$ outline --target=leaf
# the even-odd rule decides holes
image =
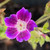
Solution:
[[[34,50],[35,48],[36,50],[37,44],[39,41],[39,36],[38,34],[35,30],[31,32],[31,38],[27,41],[30,42]]]
[[[34,49],[36,49],[37,45],[36,43],[32,43],[33,50]]]
[[[2,38],[6,38],[5,32],[2,32],[0,36]]]
[[[30,42],[31,46],[32,44],[33,49],[36,49],[38,41],[37,42],[35,37],[31,37],[33,38],[29,38],[31,39],[27,42]]]
[[[46,33],[50,32],[50,30],[48,29],[43,29],[42,33],[43,32]]]
[[[49,23],[47,22],[43,25],[43,29],[48,28],[49,27]]]
[[[31,31],[31,35],[37,38],[38,37],[40,37],[38,33],[34,30],[35,31]]]
[[[36,38],[35,41],[35,43],[38,43],[40,39],[38,38]]]
[[[46,42],[44,41],[49,42],[50,42],[50,39],[47,35],[45,39],[43,36],[39,36],[38,31],[36,32],[35,30],[31,32],[31,38],[27,41],[32,45],[33,49],[36,49],[37,45],[37,43],[39,43],[41,47],[42,47],[42,45]]]
[[[46,40],[45,38],[46,42],[50,42],[50,37],[46,36]]]
[[[6,37],[7,38],[5,34],[6,28],[7,28],[4,21],[4,17],[2,17],[2,23],[4,24],[0,25],[0,36],[1,38],[5,38]]]
[[[43,26],[42,32],[46,33],[50,32],[50,30],[46,28],[50,27],[49,26],[49,23],[47,21]]]
[[[45,14],[50,14],[50,0],[46,5],[46,9],[45,7],[46,11],[45,9]]]
[[[0,33],[4,32],[5,30],[3,26],[0,26]]]
[[[42,47],[42,46],[45,42],[45,40],[41,35],[39,42],[40,46]]]

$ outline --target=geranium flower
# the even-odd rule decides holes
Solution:
[[[29,39],[31,36],[30,32],[34,30],[34,27],[37,27],[36,23],[32,20],[31,19],[31,15],[32,17],[31,13],[32,12],[30,12],[26,9],[23,7],[23,8],[19,10],[16,14],[11,14],[10,17],[6,17],[4,20],[7,27],[8,27],[5,33],[8,38],[12,39],[16,38],[17,41],[22,42],[24,41],[22,40],[26,41],[29,40]]]

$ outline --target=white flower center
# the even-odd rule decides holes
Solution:
[[[26,29],[26,22],[22,21],[23,20],[18,20],[17,25],[17,29],[20,31],[22,31]]]

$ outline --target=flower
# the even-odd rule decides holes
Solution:
[[[24,41],[22,40],[26,41],[29,40],[29,39],[31,36],[30,32],[34,30],[34,27],[37,27],[36,23],[32,20],[31,19],[31,15],[32,17],[31,13],[32,12],[30,12],[26,9],[23,7],[23,8],[19,10],[16,14],[11,14],[10,17],[6,17],[4,20],[7,27],[8,27],[5,33],[8,38],[12,39],[16,38],[17,41],[22,42]]]

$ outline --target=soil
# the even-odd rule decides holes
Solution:
[[[10,42],[5,43],[7,40],[8,39],[2,39],[4,40],[0,40],[0,50],[33,50],[31,45],[27,42],[24,42],[20,43],[15,40],[16,39],[12,40],[8,40],[10,41],[14,43],[8,43]]]

